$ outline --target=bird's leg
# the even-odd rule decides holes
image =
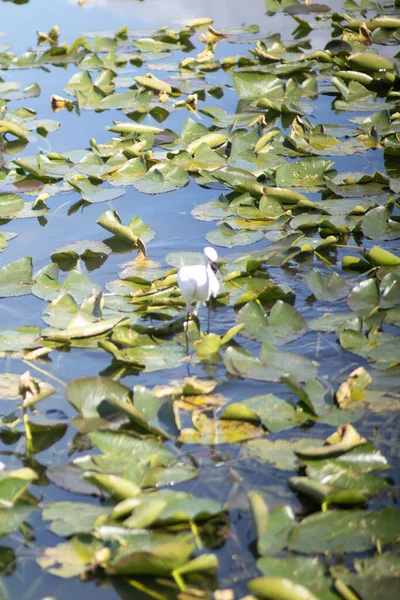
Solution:
[[[189,326],[189,321],[190,311],[188,306],[187,311],[187,315],[185,332],[186,340],[186,350],[188,356],[189,354],[189,334],[188,330]]]
[[[209,300],[208,303],[208,320],[207,335],[210,334],[211,324],[211,304]]]

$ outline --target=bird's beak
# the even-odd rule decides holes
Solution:
[[[221,273],[221,268],[218,264],[217,262],[212,262],[211,265],[211,267],[215,274],[216,270],[217,271]]]

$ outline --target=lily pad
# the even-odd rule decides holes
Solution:
[[[117,416],[119,413],[118,409],[107,400],[116,398],[122,402],[131,402],[132,394],[128,388],[108,378],[99,376],[100,377],[88,377],[72,381],[67,385],[66,396],[68,400],[80,414],[83,419],[93,420],[100,423],[104,420]]]
[[[101,242],[89,240],[81,240],[64,245],[54,250],[51,255],[52,260],[60,266],[64,270],[69,270],[75,267],[79,259],[82,258],[89,270],[96,268],[103,263],[111,252],[110,248]]]
[[[230,248],[238,246],[245,246],[253,244],[264,238],[264,234],[260,231],[240,230],[238,231],[232,228],[228,223],[224,222],[218,229],[210,232],[206,235],[206,239],[212,244],[218,246]]]
[[[13,262],[5,266],[0,269],[0,297],[8,297],[21,296],[29,294],[31,290],[32,268],[32,259],[29,257],[24,257]]]
[[[135,180],[133,184],[138,191],[149,194],[167,193],[185,186],[189,183],[189,177],[186,171],[180,167],[174,166],[168,163],[163,163],[160,165],[154,165],[146,174],[143,178]]]
[[[30,349],[35,349],[41,347],[40,338],[40,329],[35,326],[27,326],[18,327],[12,330],[0,330],[0,351],[18,352]]]
[[[286,163],[278,167],[276,174],[276,184],[280,187],[292,186],[311,187],[324,183],[325,180],[333,177],[336,173],[332,168],[334,163],[324,158],[305,158],[291,163]]]
[[[240,403],[233,403],[224,409],[220,418],[229,419],[233,419],[254,422],[260,421],[265,428],[272,432],[279,432],[293,427],[298,426],[307,421],[310,415],[296,408],[273,394],[268,394],[264,396],[257,396],[242,400]]]
[[[256,506],[254,501],[263,502],[262,497],[255,498],[254,493],[249,496],[250,504],[255,522],[258,536],[257,545],[258,552],[263,556],[270,554],[276,554],[286,547],[288,542],[288,536],[292,529],[295,523],[295,518],[292,509],[288,506],[279,506],[268,512],[264,523],[259,520],[259,511],[255,510]]]
[[[101,541],[95,539],[90,536],[76,536],[70,540],[54,547],[49,547],[45,549],[42,555],[37,560],[40,567],[46,570],[53,575],[66,579],[77,576],[84,572],[89,566],[97,551],[103,547]]]
[[[271,74],[252,72],[237,72],[233,74],[232,80],[239,98],[245,100],[256,100],[265,96],[274,96],[278,99],[281,94],[283,89],[283,84],[281,80],[275,76]]]
[[[19,211],[24,207],[24,202],[22,198],[16,194],[8,193],[0,193],[0,219],[9,219],[14,217],[18,215]]]
[[[344,279],[341,278],[336,272],[332,272],[324,282],[324,280],[320,272],[313,269],[307,273],[305,277],[308,285],[314,295],[318,300],[330,302],[334,302],[346,296],[349,290],[349,286]]]
[[[307,325],[304,319],[298,311],[290,305],[278,299],[273,306],[268,317],[265,314],[263,309],[258,302],[254,301],[248,303],[239,311],[237,316],[238,322],[244,324],[244,329],[241,334],[259,341],[268,340],[278,346],[298,338],[305,333]]]
[[[257,566],[264,575],[270,577],[280,577],[289,579],[303,586],[318,598],[322,600],[338,600],[340,597],[334,589],[332,579],[330,575],[328,567],[323,560],[316,558],[297,556],[290,556],[283,558],[263,557],[257,561]]]
[[[317,513],[306,518],[294,528],[289,539],[289,550],[305,553],[315,552],[320,553],[329,552],[362,552],[373,548],[378,539],[383,546],[396,539],[400,524],[400,512],[395,508],[387,508],[380,511],[356,510],[341,511],[333,510],[323,513]],[[364,527],[359,527],[361,521]]]
[[[225,365],[228,372],[236,376],[264,381],[279,381],[282,376],[287,375],[293,375],[302,381],[314,378],[317,374],[317,368],[311,361],[299,355],[279,351],[269,342],[263,341],[259,359],[249,352],[241,348],[229,347],[225,353]]]
[[[287,471],[294,470],[299,467],[300,462],[294,451],[308,447],[311,441],[307,438],[293,441],[289,440],[278,440],[274,442],[268,439],[254,440],[248,441],[242,445],[241,454],[242,458],[252,458],[264,463],[272,464],[276,468]]]
[[[76,533],[91,533],[97,520],[102,516],[107,514],[110,511],[100,506],[85,504],[86,503],[63,502],[52,504],[45,508],[42,514],[43,518],[52,522],[49,528],[54,534],[64,537],[68,537]]]
[[[392,219],[389,211],[386,207],[383,206],[372,209],[367,213],[362,222],[362,232],[369,238],[377,240],[388,240],[400,238],[400,222]]]

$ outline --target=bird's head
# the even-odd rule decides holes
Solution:
[[[205,247],[203,251],[203,254],[205,258],[205,263],[210,265],[214,272],[220,269],[217,263],[218,259],[218,255],[215,249],[211,247]]]
[[[203,251],[203,253],[207,261],[211,263],[216,263],[218,259],[218,255],[215,249],[211,247],[205,247]]]

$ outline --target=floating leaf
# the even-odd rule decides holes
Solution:
[[[50,547],[45,549],[43,554],[37,560],[40,567],[46,570],[53,575],[66,579],[77,576],[84,572],[94,558],[96,552],[102,548],[102,544],[100,541],[88,536],[76,536],[69,541],[58,545],[52,548]]]
[[[269,577],[279,577],[291,579],[296,583],[302,585],[318,598],[322,600],[338,600],[339,597],[332,587],[332,581],[327,564],[324,561],[317,558],[297,556],[289,556],[282,558],[263,557],[257,561],[257,566],[262,573]]]
[[[0,507],[0,536],[5,536],[22,526],[24,522],[36,508],[35,504],[32,502],[27,502],[20,500],[9,508]]]
[[[58,536],[68,537],[76,533],[91,533],[94,526],[98,518],[107,514],[107,510],[100,506],[90,505],[84,503],[64,502],[60,502],[52,504],[45,508],[42,515],[44,519],[52,521],[49,529]]]
[[[92,184],[89,180],[79,179],[71,179],[67,182],[81,194],[82,199],[89,203],[108,202],[118,198],[125,194],[125,190],[113,188],[104,188]]]
[[[251,440],[244,443],[241,449],[241,456],[245,458],[249,457],[257,460],[264,464],[265,463],[271,464],[276,468],[288,471],[293,470],[299,467],[300,461],[294,452],[302,448],[306,448],[311,443],[316,441],[306,438],[294,441],[288,440],[278,440],[274,442],[264,438],[260,440]]]
[[[297,409],[288,403],[273,394],[268,394],[264,396],[256,396],[242,400],[240,403],[233,403],[227,406],[221,414],[221,418],[226,419],[233,419],[254,422],[260,421],[265,428],[272,432],[279,432],[300,425],[309,419],[309,414]]]
[[[0,269],[0,297],[8,297],[21,296],[29,294],[30,290],[32,275],[32,259],[29,257],[24,257],[13,262],[5,266]]]
[[[400,223],[396,220],[391,219],[389,210],[385,206],[380,206],[369,211],[364,218],[362,222],[362,232],[369,238],[377,240],[388,240],[400,238]]]
[[[400,524],[400,512],[395,508],[387,508],[380,511],[356,510],[341,511],[333,510],[323,513],[317,513],[305,518],[301,523],[294,528],[289,539],[289,549],[296,552],[308,553],[317,552],[361,552],[374,548],[376,540],[385,545],[394,540],[397,536]],[[363,527],[359,528],[362,522]]]
[[[275,76],[271,74],[252,72],[235,72],[232,77],[232,80],[239,98],[245,100],[256,100],[265,96],[274,96],[278,99],[281,94],[283,89],[283,84],[281,80]]]
[[[181,430],[179,440],[183,443],[191,444],[196,443],[208,445],[231,443],[239,442],[256,437],[259,437],[263,432],[253,424],[239,421],[233,421],[210,419],[205,415],[199,414],[193,418],[196,429],[192,429],[186,428]]]
[[[171,575],[173,571],[184,565],[192,554],[193,548],[192,544],[177,541],[164,544],[160,544],[152,549],[131,551],[129,546],[117,554],[113,561],[108,564],[106,571],[109,575],[156,575],[165,576]]]
[[[306,158],[290,163],[285,163],[276,169],[276,183],[278,187],[294,186],[312,187],[323,183],[326,178],[331,178],[335,173],[332,169],[334,163],[324,158]]]
[[[263,556],[270,554],[275,554],[279,552],[287,546],[289,534],[295,524],[295,518],[292,509],[288,506],[278,506],[267,513],[265,525],[262,530],[258,524],[257,529],[258,536],[257,543],[258,552]],[[252,506],[253,518],[257,515]],[[254,505],[251,501],[251,506]],[[250,495],[250,502],[252,497]]]
[[[0,351],[18,352],[29,349],[35,349],[41,346],[39,337],[40,335],[40,329],[35,326],[22,326],[11,330],[0,330]]]
[[[349,287],[345,280],[342,279],[336,272],[332,272],[324,282],[324,280],[320,272],[314,269],[306,273],[305,278],[309,287],[316,298],[321,301],[334,302],[341,298],[345,297],[348,293]]]
[[[347,298],[347,302],[350,308],[361,316],[364,317],[368,316],[380,303],[380,298],[379,289],[376,280],[372,278],[362,281],[354,287]]]
[[[174,166],[168,163],[164,163],[152,166],[142,179],[136,179],[133,183],[134,186],[138,191],[149,194],[153,194],[166,193],[185,186],[189,183],[189,177],[186,171],[180,167]]]
[[[400,258],[394,254],[382,248],[375,246],[373,246],[368,253],[367,258],[373,265],[384,266],[395,266],[400,265]]]
[[[245,350],[240,348],[230,347],[225,351],[225,365],[228,372],[236,376],[264,381],[279,381],[282,376],[289,374],[293,375],[302,381],[314,378],[318,371],[311,361],[299,355],[279,351],[267,341],[263,341],[260,358],[257,358],[253,355]]]
[[[371,382],[372,378],[364,368],[360,366],[357,370],[352,371],[346,381],[342,383],[336,393],[336,400],[338,404],[342,409],[351,408],[354,402],[358,402],[363,399],[365,390]]]
[[[392,61],[384,57],[371,52],[362,52],[353,54],[348,57],[348,61],[353,68],[358,69],[362,71],[377,71],[381,70],[388,71],[395,69]]]
[[[306,327],[306,323],[302,316],[294,307],[279,300],[277,300],[273,306],[268,317],[264,313],[263,309],[258,302],[254,301],[248,303],[237,313],[238,322],[245,325],[242,335],[261,341],[265,339],[277,345],[281,345],[298,338],[305,333]]]
[[[126,243],[138,248],[145,256],[146,254],[146,247],[140,237],[134,232],[132,220],[127,226],[123,226],[117,212],[112,210],[110,210],[100,216],[97,221],[99,225]]]
[[[24,202],[21,197],[15,194],[9,193],[0,193],[0,219],[9,219],[17,216],[20,211],[24,206]]]
[[[244,230],[240,230],[238,231],[232,228],[229,224],[224,222],[219,228],[213,231],[209,232],[206,236],[207,241],[214,245],[230,248],[238,246],[246,246],[257,242],[264,238],[263,232]]]
[[[125,403],[130,403],[132,398],[132,394],[128,388],[106,377],[88,377],[75,380],[69,383],[67,387],[66,394],[67,399],[81,415],[83,419],[91,421],[101,424],[105,420],[118,416],[119,412],[117,408],[107,400],[115,398]]]

